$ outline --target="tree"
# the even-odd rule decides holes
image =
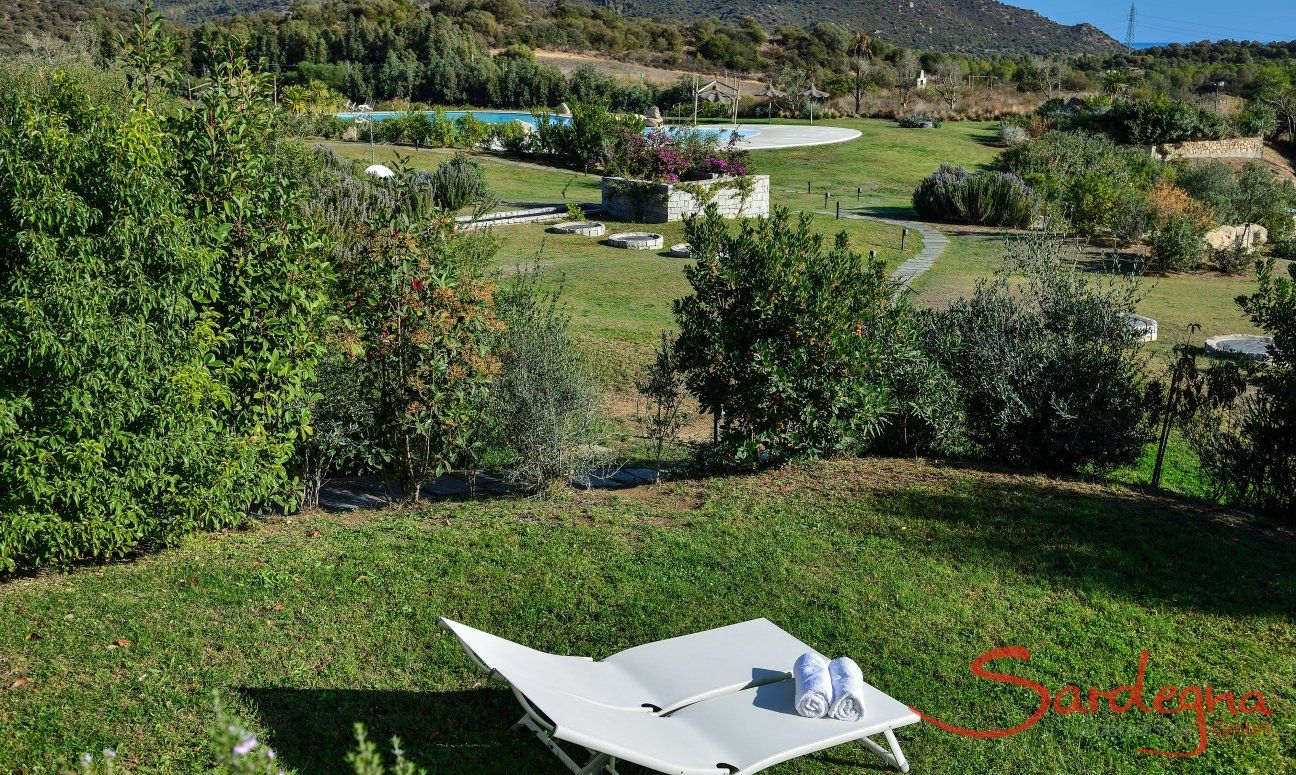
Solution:
[[[885,388],[888,344],[903,322],[899,309],[888,303],[894,290],[881,261],[866,259],[851,250],[843,232],[831,246],[811,230],[811,217],[806,213],[795,220],[783,209],[769,217],[745,220],[734,230],[709,206],[705,214],[688,222],[686,234],[698,263],[684,270],[694,293],[674,303],[674,314],[680,329],[674,350],[687,387],[713,419],[715,449],[722,461],[750,466],[773,460],[862,450],[879,435],[892,405]]]
[[[1132,76],[1127,71],[1119,70],[1113,70],[1106,73],[1103,78],[1103,93],[1114,96],[1122,94],[1129,90],[1132,84],[1133,80]]]
[[[936,78],[935,89],[945,102],[948,110],[952,113],[955,106],[967,89],[967,68],[962,60],[948,58],[937,64],[934,74]]]
[[[1270,66],[1259,73],[1252,87],[1256,99],[1274,109],[1283,125],[1288,141],[1296,141],[1296,74],[1289,68],[1285,70]]]
[[[1226,500],[1291,520],[1296,513],[1296,449],[1290,441],[1296,436],[1296,270],[1288,267],[1289,278],[1277,277],[1274,260],[1268,257],[1258,265],[1258,290],[1250,296],[1239,297],[1237,301],[1255,324],[1273,336],[1269,364],[1258,376],[1256,389],[1245,394],[1234,407],[1211,417],[1189,437],[1217,494]]]
[[[912,51],[905,49],[900,52],[895,61],[894,66],[896,73],[896,88],[899,101],[899,112],[902,116],[908,112],[909,101],[916,86],[917,79],[921,71],[919,60]]]
[[[1037,88],[1044,93],[1046,99],[1051,100],[1058,96],[1061,90],[1067,74],[1067,69],[1064,64],[1054,59],[1037,58],[1032,61],[1030,72],[1032,80]]]
[[[217,335],[213,369],[228,391],[228,405],[221,422],[236,436],[263,440],[263,465],[258,468],[259,476],[245,482],[251,503],[286,498],[293,489],[287,466],[295,446],[309,431],[309,418],[303,400],[317,358],[319,321],[325,310],[325,285],[328,275],[322,238],[315,223],[304,214],[304,199],[298,186],[275,167],[275,116],[266,79],[233,50],[228,50],[213,57],[213,76],[199,87],[194,105],[182,111],[172,124],[178,147],[178,174],[193,219],[202,225],[215,256],[213,290],[202,299],[198,310],[213,322]]]
[[[859,29],[854,34],[851,46],[852,64],[854,72],[854,99],[855,105],[854,112],[856,116],[860,115],[861,110],[865,73],[869,63],[872,59],[872,40],[871,36]]]
[[[274,444],[264,437],[234,432],[222,420],[222,405],[232,398],[212,356],[229,334],[197,302],[216,295],[214,234],[203,220],[191,217],[188,198],[178,185],[173,151],[179,142],[140,90],[158,84],[158,79],[132,78],[131,105],[116,108],[94,103],[78,78],[61,72],[36,75],[23,89],[6,90],[0,100],[0,240],[0,460],[0,570],[120,556],[138,547],[169,543],[195,529],[229,526],[241,519],[250,499],[244,483],[258,480],[263,454]],[[136,42],[158,45],[150,36],[154,19],[145,9],[136,28]]]

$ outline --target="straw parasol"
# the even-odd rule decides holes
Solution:
[[[767,98],[767,123],[772,121],[772,107],[775,100],[780,99],[787,95],[783,92],[777,90],[772,84],[768,84],[755,96]]]
[[[814,117],[813,110],[814,105],[813,100],[821,100],[829,97],[828,93],[818,90],[812,81],[808,88],[804,90],[801,94],[813,101],[809,104],[810,118],[810,122],[813,124]]]

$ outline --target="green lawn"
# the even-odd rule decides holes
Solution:
[[[823,207],[823,192],[831,193],[830,203],[841,197],[843,209],[856,207],[856,188],[863,189],[858,205],[864,213],[912,217],[911,196],[918,181],[935,171],[941,163],[947,162],[971,168],[989,164],[1002,148],[996,146],[996,124],[991,122],[966,122],[948,123],[935,130],[904,129],[888,119],[842,119],[818,123],[856,129],[861,132],[861,138],[840,144],[752,152],[753,172],[770,175],[773,198],[780,204],[797,208]],[[807,182],[812,190],[806,193]]]
[[[562,285],[564,299],[572,314],[573,331],[584,349],[591,354],[609,387],[629,387],[640,374],[662,330],[674,329],[671,302],[691,292],[682,270],[688,261],[667,256],[667,251],[633,251],[612,248],[594,238],[546,233],[544,224],[520,224],[493,229],[502,242],[498,257],[501,269],[508,271],[518,266],[537,264],[550,285]],[[877,222],[815,215],[812,227],[829,241],[837,231],[846,231],[853,247],[863,255],[874,249],[891,268],[903,261],[899,248],[900,228]],[[608,223],[612,230],[649,230],[664,234],[665,245],[685,241],[683,223],[647,224]],[[903,254],[906,258],[922,247],[917,234],[911,234]]]
[[[473,154],[484,166],[488,184],[505,209],[530,205],[553,204],[568,201],[575,203],[601,201],[600,177],[553,168],[540,169],[535,165],[511,163],[488,154]],[[380,145],[375,147],[373,156],[377,163],[390,164],[400,157],[406,157],[413,168],[428,171],[452,157],[456,152],[448,149],[421,149]],[[323,144],[336,150],[344,157],[362,161],[367,164],[370,158],[369,145],[361,143],[328,142]]]
[[[399,733],[413,760],[435,772],[563,772],[531,736],[507,731],[519,713],[509,692],[487,683],[434,620],[446,615],[544,650],[601,657],[636,644],[764,615],[827,654],[850,654],[877,687],[943,720],[976,728],[1003,728],[1024,720],[1038,700],[1032,692],[972,678],[969,661],[993,646],[1029,647],[1032,661],[995,665],[1056,690],[1067,684],[1108,689],[1132,682],[1141,648],[1151,650],[1147,694],[1168,683],[1263,692],[1272,713],[1267,731],[1248,737],[1213,737],[1203,757],[1180,761],[1135,753],[1138,745],[1188,751],[1195,744],[1191,715],[1054,715],[1009,740],[971,740],[925,725],[900,732],[915,773],[1280,772],[1296,769],[1296,558],[1287,539],[1258,533],[1245,522],[1217,520],[1200,508],[1123,489],[880,459],[823,463],[749,476],[672,483],[617,493],[579,493],[554,501],[504,499],[436,504],[418,511],[296,516],[240,531],[194,536],[177,549],[101,568],[8,581],[0,590],[0,772],[55,773],[84,751],[116,748],[119,764],[137,773],[199,772],[212,754],[204,741],[213,691],[298,773],[342,772],[353,721],[364,721],[378,740]],[[876,772],[861,748],[845,746],[772,769],[770,773]]]
[[[670,302],[690,292],[682,271],[685,261],[668,257],[667,251],[630,251],[611,248],[598,239],[548,234],[544,224],[522,224],[496,228],[492,232],[500,238],[499,267],[507,272],[521,266],[538,265],[551,286],[563,286],[563,299],[572,312],[574,334],[593,359],[607,386],[629,389],[647,361],[661,331],[673,328]],[[568,202],[600,201],[599,177],[515,163],[479,153],[488,181],[505,206],[563,202],[565,190]],[[829,239],[839,231],[846,231],[855,250],[864,255],[873,250],[892,268],[922,248],[921,236],[911,232],[900,252],[901,229],[874,221],[814,215],[814,229]],[[399,153],[418,169],[431,169],[454,152],[442,149],[395,148],[379,146],[374,150],[377,162],[390,162]],[[683,223],[643,224],[608,222],[610,231],[654,231],[664,234],[666,246],[685,240]],[[331,143],[342,155],[367,161],[370,149],[365,144]],[[772,204],[812,210],[822,208],[822,195],[817,204],[776,193]],[[762,172],[766,159],[784,151],[770,151],[756,154],[757,172]]]

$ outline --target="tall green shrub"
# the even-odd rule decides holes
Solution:
[[[491,307],[495,286],[482,278],[483,267],[495,250],[490,238],[455,233],[451,222],[430,216],[422,201],[425,197],[405,170],[397,171],[397,200],[387,209],[374,207],[368,222],[357,226],[338,258],[338,298],[346,300],[339,312],[343,324],[342,343],[357,360],[353,376],[370,405],[363,415],[371,420],[364,453],[395,487],[393,494],[411,503],[420,500],[420,488],[457,464],[470,461],[483,440],[483,415],[499,363],[493,348],[501,326]]]
[[[680,331],[676,344],[678,365],[692,394],[715,419],[717,450],[724,460],[749,466],[770,459],[853,451],[865,448],[880,431],[890,406],[886,386],[886,343],[901,322],[897,308],[888,303],[894,289],[880,261],[869,261],[850,249],[843,233],[830,247],[811,228],[810,215],[794,219],[782,209],[769,217],[747,220],[734,228],[711,208],[687,224],[686,235],[698,262],[685,270],[693,294],[675,302],[674,312]]]
[[[540,290],[535,271],[520,272],[498,293],[495,309],[504,327],[498,347],[502,370],[492,391],[490,415],[495,447],[508,455],[506,474],[531,492],[541,492],[572,481],[588,483],[593,472],[609,463],[606,453],[595,444],[600,396],[590,365],[570,337],[569,318],[559,306],[559,293]]]
[[[0,96],[0,317],[0,570],[121,555],[139,546],[168,542],[191,530],[232,524],[248,501],[244,484],[258,477],[258,462],[274,444],[266,437],[229,433],[218,410],[235,398],[211,357],[229,344],[230,333],[210,310],[201,313],[194,302],[218,295],[213,270],[220,257],[202,223],[190,220],[186,196],[176,185],[173,143],[156,114],[143,105],[120,114],[93,104],[73,78],[57,73],[45,87]]]
[[[967,223],[1025,228],[1031,225],[1037,208],[1036,194],[1013,173],[991,172],[971,173],[961,167],[942,164],[939,170],[921,182],[914,192],[912,200],[916,211],[925,217]]]
[[[430,174],[418,174],[417,179],[428,187],[433,201],[437,207],[447,211],[454,212],[473,205],[481,207],[493,204],[494,198],[486,181],[484,169],[481,163],[463,154],[457,154],[451,159],[442,163]]]
[[[255,503],[287,498],[292,488],[288,468],[294,445],[308,433],[309,415],[302,401],[318,354],[318,328],[325,306],[325,285],[329,269],[321,234],[306,213],[300,188],[276,166],[273,110],[267,78],[252,71],[245,60],[232,51],[223,51],[215,63],[212,78],[197,89],[195,103],[181,112],[173,123],[179,179],[194,220],[215,257],[211,292],[198,297],[200,311],[211,318],[217,334],[212,370],[228,391],[228,405],[219,419],[233,436],[257,440],[263,457],[256,475],[245,482],[249,500]]]
[[[1035,234],[1017,241],[1008,257],[1013,271],[979,283],[971,297],[956,300],[948,309],[924,317],[923,349],[954,380],[967,420],[968,433],[980,456],[991,460],[1052,469],[1107,468],[1135,460],[1147,438],[1142,363],[1128,316],[1134,309],[1136,287],[1119,279],[1109,283],[1093,279],[1068,263],[1056,240]]]
[[[1259,265],[1257,292],[1237,299],[1254,323],[1274,337],[1270,364],[1259,374],[1257,389],[1246,394],[1230,409],[1206,418],[1190,437],[1215,491],[1227,501],[1266,512],[1291,521],[1296,515],[1296,447],[1291,443],[1296,436],[1296,274],[1289,265],[1287,279],[1277,276],[1272,258]]]

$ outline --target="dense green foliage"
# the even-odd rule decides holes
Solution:
[[[1186,166],[1176,172],[1174,182],[1196,200],[1211,208],[1217,222],[1229,224],[1259,223],[1267,229],[1271,241],[1280,242],[1291,238],[1294,234],[1292,210],[1296,208],[1296,190],[1291,181],[1282,179],[1263,164],[1252,161],[1244,165],[1239,171],[1217,162]]]
[[[1102,470],[1135,460],[1147,438],[1142,363],[1128,317],[1134,310],[1135,288],[1122,281],[1098,281],[1064,262],[1058,241],[1049,237],[1033,236],[1020,239],[1008,252],[1010,272],[979,282],[972,296],[956,300],[946,310],[931,312],[925,319],[923,345],[926,354],[952,378],[965,413],[969,435],[977,455],[989,460],[1070,471],[1091,467]]]
[[[1105,137],[1064,131],[1050,131],[1005,150],[995,162],[999,169],[1018,175],[1041,196],[1045,205],[1055,214],[1062,217],[1077,231],[1088,234],[1102,233],[1116,227],[1118,217],[1134,202],[1146,198],[1146,192],[1161,175],[1161,165],[1142,152],[1120,147]]]
[[[1066,103],[1056,98],[1045,103],[1038,114],[1049,118],[1065,129],[1106,135],[1119,144],[1152,145],[1189,140],[1216,139],[1242,133],[1214,111],[1160,94],[1147,97],[1094,98]]]
[[[449,160],[440,164],[431,174],[416,174],[416,180],[421,184],[429,187],[433,203],[439,208],[451,212],[459,211],[470,206],[483,206],[491,204],[493,199],[484,176],[484,171],[480,163],[463,154],[457,154]]]
[[[922,217],[965,223],[1026,228],[1032,224],[1038,207],[1037,195],[1020,178],[1011,173],[989,171],[970,174],[965,168],[943,164],[939,170],[919,184],[913,195],[914,208]]]
[[[843,233],[830,248],[811,229],[808,214],[795,220],[784,210],[769,217],[748,220],[733,229],[709,207],[705,215],[692,220],[685,230],[697,264],[684,270],[694,292],[673,305],[680,332],[676,342],[678,366],[702,409],[715,417],[717,433],[716,444],[722,459],[750,466],[772,459],[863,450],[879,432],[891,404],[885,387],[891,335],[901,326],[900,309],[887,304],[893,289],[881,262],[867,260],[850,250]]]
[[[1267,260],[1259,266],[1259,291],[1237,300],[1254,322],[1272,336],[1271,361],[1258,378],[1258,390],[1245,394],[1231,409],[1208,417],[1192,439],[1216,494],[1229,501],[1291,520],[1296,513],[1296,450],[1291,443],[1296,434],[1296,270],[1289,268],[1290,278],[1277,277],[1273,260]]]
[[[522,271],[501,287],[494,307],[504,327],[500,344],[501,372],[492,393],[489,415],[493,448],[505,453],[507,475],[531,492],[542,492],[574,481],[588,484],[592,473],[608,460],[608,455],[595,446],[600,394],[587,360],[571,340],[568,315],[558,306],[559,293],[541,290],[535,271]]]
[[[343,300],[341,341],[357,361],[358,379],[371,403],[372,425],[368,432],[372,461],[405,501],[418,501],[421,487],[456,465],[470,460],[484,440],[480,431],[487,396],[500,364],[492,346],[500,325],[491,307],[495,287],[482,276],[495,245],[488,239],[456,234],[450,221],[431,213],[431,193],[403,170],[397,174],[395,203],[389,212],[377,210],[352,234],[338,260],[338,298]]]
[[[230,349],[238,335],[207,302],[220,297],[221,225],[193,215],[190,198],[178,179],[177,139],[147,107],[118,112],[93,104],[71,77],[56,74],[42,89],[4,94],[0,102],[0,261],[5,278],[0,295],[0,569],[122,555],[138,546],[169,542],[192,529],[232,524],[259,493],[244,486],[266,480],[264,464],[284,457],[279,439],[234,427],[229,407],[240,406],[237,384],[217,355]]]
[[[222,420],[234,435],[265,440],[262,476],[245,483],[252,503],[289,499],[288,466],[295,446],[308,432],[309,417],[302,404],[317,355],[317,332],[325,307],[327,272],[322,235],[303,211],[302,192],[292,179],[276,170],[273,157],[276,150],[272,102],[266,77],[252,72],[244,60],[228,52],[214,66],[213,79],[200,91],[196,102],[178,115],[174,129],[179,174],[195,220],[200,223],[216,256],[213,291],[199,303],[200,312],[210,315],[219,335],[212,355],[214,372],[228,390],[228,405]]]
[[[1201,226],[1190,218],[1175,214],[1161,223],[1153,232],[1149,243],[1152,250],[1151,265],[1156,269],[1164,271],[1185,271],[1197,269],[1202,263],[1208,249]]]

